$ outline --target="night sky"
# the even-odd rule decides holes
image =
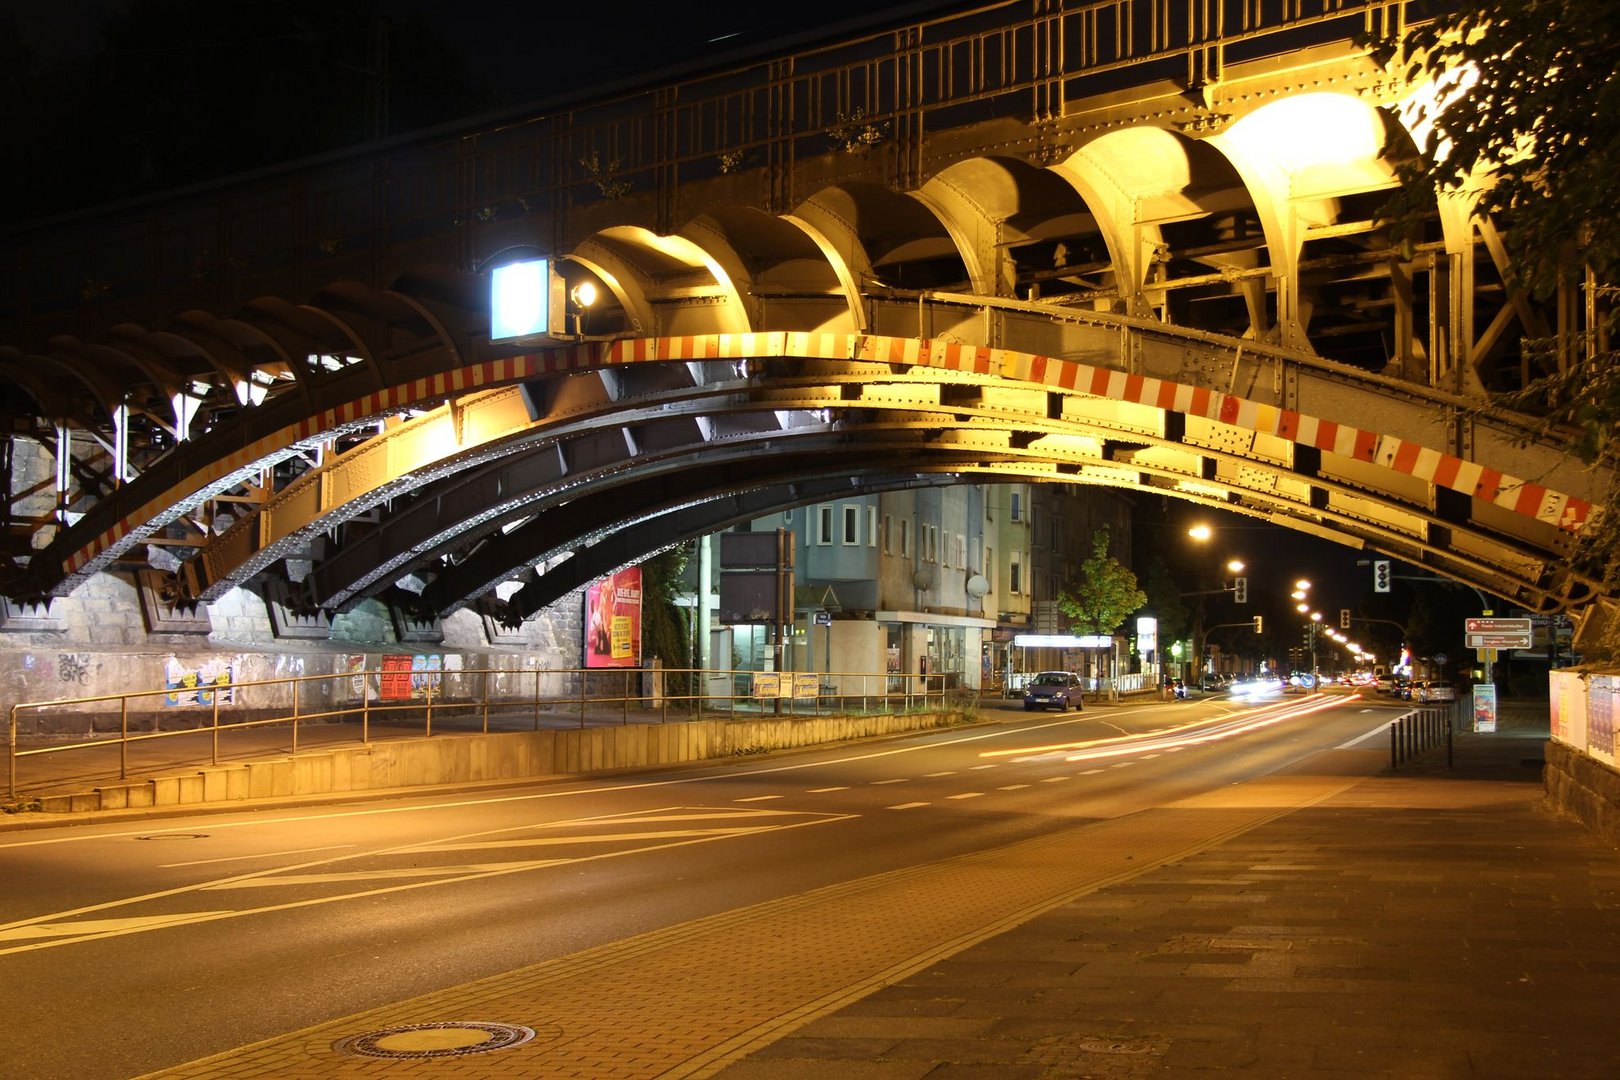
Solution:
[[[961,0],[915,0],[886,3],[878,0],[821,0],[801,8],[752,0],[704,0],[693,4],[624,0],[601,4],[489,3],[474,0],[375,0],[374,9],[400,19],[418,15],[447,41],[463,50],[476,69],[513,101],[564,94],[574,87],[616,83],[666,68],[711,63],[779,41],[805,42],[901,18],[973,6]],[[133,0],[69,0],[67,4],[29,3],[10,14],[25,45],[44,62],[91,55],[99,47],[99,30],[109,14],[130,10]]]

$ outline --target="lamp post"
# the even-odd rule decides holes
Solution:
[[[1314,611],[1310,615],[1310,662],[1311,686],[1313,690],[1319,687],[1319,678],[1317,667],[1316,631],[1323,619],[1322,612]]]
[[[1195,684],[1201,683],[1206,660],[1203,654],[1203,640],[1208,632],[1203,628],[1204,612],[1201,599],[1193,614],[1191,668],[1190,674]],[[1247,579],[1234,576],[1230,584],[1223,573],[1219,588],[1198,590],[1180,593],[1182,597],[1232,594],[1237,603],[1247,603]],[[1206,523],[1199,523],[1187,528],[1187,536],[1200,543],[1206,543],[1214,536],[1214,529]],[[1225,574],[1240,575],[1245,568],[1244,562],[1236,558],[1228,558],[1224,564]]]

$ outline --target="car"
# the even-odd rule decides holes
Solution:
[[[1027,685],[1024,693],[1023,706],[1026,711],[1055,708],[1065,712],[1070,708],[1083,709],[1083,684],[1081,679],[1072,672],[1060,671],[1044,671],[1035,675]]]
[[[1417,684],[1414,693],[1414,699],[1423,704],[1448,704],[1457,702],[1457,694],[1456,689],[1451,683],[1443,681],[1430,681]]]

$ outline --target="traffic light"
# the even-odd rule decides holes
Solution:
[[[1351,609],[1341,609],[1339,623],[1341,629],[1349,629],[1351,626]]]
[[[1253,629],[1256,634],[1263,634],[1263,617],[1258,615],[1253,617]]]
[[[1374,591],[1378,593],[1389,593],[1391,589],[1391,564],[1389,560],[1374,560],[1373,564],[1374,578]]]
[[[1234,579],[1234,601],[1241,604],[1247,602],[1247,578],[1241,576]]]

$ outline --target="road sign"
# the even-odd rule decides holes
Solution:
[[[830,626],[832,622],[832,614],[828,611],[818,611],[814,613],[814,623],[818,626]]]
[[[1528,618],[1496,618],[1481,617],[1465,619],[1465,644],[1471,649],[1527,649],[1532,647],[1532,620]]]
[[[1505,618],[1501,617],[1476,617],[1465,619],[1465,632],[1470,633],[1530,633],[1532,625],[1532,619],[1528,617]]]

